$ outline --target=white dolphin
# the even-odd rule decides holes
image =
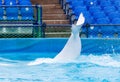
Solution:
[[[55,58],[52,59],[48,58],[50,59],[46,58],[48,59],[44,58],[39,58],[32,62],[28,63],[28,65],[37,65],[43,63],[49,63],[64,62],[68,62],[73,60],[77,58],[78,57],[79,57],[81,50],[81,41],[79,35],[80,28],[81,28],[84,23],[85,19],[82,13],[81,13],[77,22],[76,25],[72,25],[72,29],[71,27],[72,30],[71,35],[66,44],[62,50]]]
[[[56,61],[61,61],[65,62],[66,61],[70,61],[77,58],[80,54],[81,50],[81,41],[79,35],[80,28],[81,28],[85,20],[85,19],[82,13],[81,13],[77,22],[76,25],[72,25],[72,29],[71,27],[72,30],[71,35],[69,39],[66,44],[62,50],[54,59]]]

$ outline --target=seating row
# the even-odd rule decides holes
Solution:
[[[16,0],[4,0],[4,5],[2,4],[0,4],[0,20],[34,20],[34,16],[33,18],[34,13],[31,2],[28,0],[18,0],[19,2],[19,4],[16,3]],[[3,3],[2,0],[1,3]],[[22,7],[23,4],[24,7]]]
[[[98,36],[111,38],[112,37],[115,35],[119,35],[117,36],[120,37],[120,0],[66,0],[66,1],[63,8],[64,8],[65,11],[68,16],[69,20],[70,18],[71,23],[76,23],[80,14],[80,13],[84,13],[83,14],[85,18],[85,25],[93,25],[89,27],[85,27],[87,26],[82,27],[82,33],[88,34],[88,37],[98,37]]]

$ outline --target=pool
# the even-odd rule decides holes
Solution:
[[[82,49],[81,54],[78,59],[72,61],[68,63],[43,63],[38,65],[30,66],[26,65],[30,62],[35,60],[39,58],[42,59],[47,58],[45,59],[53,58],[59,53],[66,43],[68,39],[66,38],[50,38],[30,39],[26,39],[22,38],[24,39],[0,39],[0,82],[120,82],[120,54],[119,56],[120,50],[120,39],[81,39],[82,43]]]

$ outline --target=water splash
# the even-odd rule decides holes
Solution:
[[[82,62],[86,63],[90,63],[95,64],[100,66],[111,67],[120,67],[120,62],[115,59],[112,57],[111,58],[111,54],[103,54],[99,56],[97,55],[89,54],[91,55],[83,55],[79,57],[79,62],[77,63],[82,63]]]
[[[43,59],[39,58],[41,59],[37,59],[34,61],[29,63],[28,65],[35,65],[43,63],[51,63],[55,62],[53,63],[58,62],[65,62],[63,63],[68,62],[69,62],[77,58],[78,57],[79,57],[81,50],[81,41],[79,35],[80,28],[81,28],[85,20],[85,19],[82,13],[81,13],[77,22],[76,25],[72,25],[72,29],[71,27],[72,30],[71,35],[66,44],[62,50],[55,58],[51,59]]]

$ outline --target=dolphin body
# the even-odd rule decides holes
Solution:
[[[69,62],[76,59],[78,57],[79,57],[81,50],[81,41],[79,36],[79,32],[81,28],[84,23],[85,19],[82,13],[81,13],[77,22],[76,25],[72,25],[71,31],[71,35],[66,44],[59,54],[55,57],[52,59],[48,58],[50,59],[46,58],[39,58],[34,61],[29,63],[28,65],[37,65],[43,63],[52,63],[61,62],[66,63],[64,62]]]
[[[66,62],[76,59],[80,54],[81,50],[81,41],[79,35],[80,28],[81,28],[85,20],[84,16],[82,15],[84,14],[80,14],[79,18],[76,25],[72,25],[72,29],[71,27],[72,30],[71,35],[66,44],[62,50],[54,59],[55,61],[59,61]]]

